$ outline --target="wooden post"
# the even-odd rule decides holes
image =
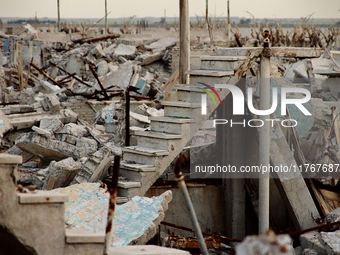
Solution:
[[[230,39],[230,25],[231,27],[230,22],[230,9],[229,0],[227,2],[227,8],[228,22],[228,30],[227,31],[228,39]]]
[[[108,28],[107,12],[107,0],[105,0],[105,33],[103,34],[107,34]]]
[[[59,0],[57,0],[57,7],[58,11],[57,9],[58,13],[58,32],[62,31],[61,30],[61,26],[60,13],[60,4]]]
[[[190,28],[189,9],[188,0],[180,0],[180,52],[179,73],[179,83],[182,84],[186,84],[190,81],[188,81],[188,76],[185,72],[190,69]]]
[[[23,61],[21,55],[21,46],[17,41],[16,47],[17,61],[18,71],[19,83],[19,87],[20,91],[24,89],[23,80],[23,74],[22,67]]]

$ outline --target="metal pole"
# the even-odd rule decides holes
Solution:
[[[105,239],[104,250],[103,254],[105,255],[109,254],[109,250],[112,242],[112,231],[113,221],[116,203],[117,194],[118,190],[118,181],[120,165],[120,161],[121,157],[117,155],[115,155],[114,160],[114,164],[113,169],[111,186],[109,190],[110,194],[109,206],[107,222]]]
[[[230,22],[230,7],[229,2],[231,1],[228,0],[227,3],[227,8],[228,22],[228,32],[227,30],[228,39],[230,39],[230,25],[231,27]]]
[[[180,0],[180,52],[179,73],[179,83],[182,84],[187,84],[188,82],[188,76],[185,72],[190,69],[190,26],[189,11],[189,7],[188,0]]]
[[[206,246],[202,233],[200,226],[198,222],[194,207],[193,207],[186,185],[184,179],[184,177],[181,171],[181,165],[189,160],[189,156],[186,154],[182,154],[178,159],[176,162],[174,171],[176,180],[180,189],[181,189],[185,202],[186,208],[189,213],[191,220],[200,249],[203,255],[208,255],[207,247]]]
[[[125,123],[126,125],[125,130],[126,128],[125,146],[130,146],[130,103],[129,86],[126,90],[125,94],[126,104],[125,108],[126,110],[126,116]]]
[[[103,34],[107,34],[108,28],[107,12],[107,0],[105,0],[105,33]]]
[[[260,110],[266,110],[270,108],[270,59],[269,36],[269,31],[265,30],[264,48],[263,52],[261,56],[260,73],[261,78],[260,83]],[[265,174],[260,173],[259,186],[259,234],[265,234],[269,228],[269,179],[270,175],[269,172],[263,173]],[[264,120],[271,118],[269,115],[264,115],[260,117],[265,123],[259,130],[259,164],[263,166],[269,166],[270,162],[269,163],[270,152],[269,148],[270,144],[270,123]]]
[[[60,2],[61,1],[57,0],[57,4],[58,14],[58,32],[62,31],[61,30],[61,26],[60,15]]]

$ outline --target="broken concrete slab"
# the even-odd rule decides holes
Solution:
[[[64,124],[57,118],[50,119],[46,118],[44,118],[40,120],[40,128],[46,130],[50,130],[54,132],[57,132],[61,130],[64,126]]]
[[[105,60],[100,61],[97,65],[97,73],[98,77],[101,77],[107,74],[109,69],[108,64]]]
[[[83,159],[83,164],[82,168],[75,177],[71,184],[78,184],[86,182],[93,182],[104,179],[107,176],[108,170],[111,164],[111,151],[106,147],[104,147],[99,150],[91,155],[91,157]]]
[[[40,135],[45,137],[49,139],[55,139],[55,138],[52,132],[48,130],[42,129],[36,126],[33,126],[32,129],[34,131]]]
[[[100,58],[105,57],[105,53],[102,48],[101,44],[98,43],[93,49],[91,49],[90,53],[98,58]]]
[[[132,65],[130,61],[120,65],[117,71],[109,73],[109,74],[105,76],[103,84],[104,88],[106,88],[110,86],[116,86],[121,89],[125,90],[130,84],[130,80],[133,72],[132,67]],[[100,90],[99,87],[98,90]]]
[[[13,127],[11,123],[10,119],[8,119],[8,118],[0,109],[0,138],[3,137],[4,134],[9,131],[13,129]]]
[[[129,45],[119,44],[117,48],[114,51],[113,56],[117,58],[120,56],[121,56],[127,59],[133,59],[135,57],[136,53],[136,47],[131,45]]]
[[[146,49],[148,50],[152,50],[154,52],[164,51],[167,47],[174,46],[178,41],[178,39],[174,38],[163,38],[159,40],[150,44],[145,46]]]
[[[62,134],[68,134],[74,136],[78,138],[90,135],[86,127],[81,125],[78,125],[74,123],[69,123],[65,125],[64,126],[60,131],[59,131],[55,133]]]
[[[320,232],[319,236],[318,238],[320,242],[325,248],[328,254],[340,255],[340,241],[339,243],[340,237],[340,230],[336,230],[338,231],[330,232]]]
[[[323,245],[322,245],[318,239],[318,237],[319,233],[316,231],[313,231],[302,234],[300,237],[300,242],[303,249],[312,249],[316,251],[318,255],[319,254],[322,255],[326,255],[328,254],[326,250]]]
[[[98,145],[96,140],[91,138],[81,137],[76,140],[76,146],[82,148],[87,151],[88,155],[90,155],[95,152],[97,151],[97,149]]]
[[[22,150],[30,153],[40,158],[45,161],[50,161],[54,160],[58,161],[65,158],[72,157],[76,159],[87,156],[87,152],[81,148],[79,148],[73,145],[55,140],[48,139],[34,132],[26,133],[21,135],[16,139],[15,144]]]
[[[336,222],[340,220],[340,207],[338,208],[337,208],[331,212],[327,214],[325,218],[324,217],[324,222],[328,224],[331,223]],[[334,230],[339,229],[339,225],[335,226],[331,229]]]
[[[132,245],[134,246],[114,247],[110,249],[110,254],[121,255],[136,255],[140,254],[140,255],[144,254],[153,255],[188,255],[191,253],[190,252],[182,250],[172,248],[168,248],[154,245]]]
[[[67,61],[65,69],[66,71],[72,74],[74,73],[78,76],[80,76],[80,69],[78,61],[78,57],[77,59],[76,55],[72,54],[73,55],[70,55]]]
[[[156,233],[157,226],[160,221],[164,219],[164,212],[168,206],[172,199],[172,195],[171,191],[167,191],[160,196],[149,198],[136,196],[130,201],[122,205],[116,206],[113,224],[113,246],[125,246],[129,244],[140,244],[145,243],[152,238],[151,233]],[[70,226],[100,232],[105,232],[108,207],[109,195],[106,189],[101,188],[99,183],[85,183],[51,191],[70,195],[70,199],[65,205],[66,223]],[[155,226],[155,231],[150,231],[150,225]]]
[[[76,175],[82,166],[81,162],[77,162],[71,157],[70,157],[63,160],[57,162],[53,161],[49,164],[47,173],[44,182],[43,189],[47,189],[49,190],[57,188],[64,187],[68,186]]]
[[[55,95],[44,95],[44,99],[41,102],[41,104],[44,110],[47,111],[53,111],[55,112],[60,110],[60,105],[59,98]]]
[[[96,128],[92,126],[88,126],[85,128],[89,131],[93,138],[101,144],[104,144],[111,141],[114,137],[113,134],[105,132]]]
[[[152,52],[148,52],[137,57],[136,60],[141,62],[141,66],[148,65],[163,58],[164,54],[164,53],[162,50],[161,52],[157,52],[153,53]]]
[[[54,85],[53,85],[47,81],[41,80],[40,79],[40,83],[45,90],[49,93],[55,93],[59,91],[61,89],[58,86]]]

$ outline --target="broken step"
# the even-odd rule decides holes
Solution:
[[[177,140],[182,138],[182,134],[168,134],[159,132],[149,131],[136,131],[134,135],[137,137],[137,144],[140,146],[154,148],[156,149],[173,150],[174,146],[174,140]]]
[[[48,191],[37,191],[34,193],[18,193],[18,197],[20,205],[21,204],[63,204],[64,202],[68,202],[69,198],[68,194],[63,194],[55,193]]]
[[[198,82],[202,82],[208,84],[212,86],[215,84],[226,84],[230,77],[234,75],[234,70],[230,71],[212,70],[189,70],[185,73],[190,75],[190,84],[194,84]]]
[[[154,165],[149,165],[133,163],[128,163],[123,161],[120,165],[120,174],[125,177],[132,181],[142,181],[144,177],[148,177],[149,174],[153,175],[156,169]]]
[[[170,153],[166,150],[160,150],[146,147],[136,146],[130,146],[128,147],[124,147],[123,150],[123,157],[124,161],[134,162],[136,163],[152,165],[156,165],[156,161],[157,157],[167,156]]]
[[[151,122],[151,130],[153,131],[166,133],[173,134],[183,134],[184,132],[183,133],[184,128],[190,124],[196,123],[195,122],[195,120],[187,117],[148,117]],[[190,127],[188,127],[188,130],[190,130]]]
[[[201,64],[201,69],[206,70],[212,70],[229,71],[233,71],[237,69],[247,58],[246,56],[202,56],[201,58],[200,56]]]
[[[118,195],[121,196],[126,197],[129,199],[137,195],[139,195],[139,189],[140,191],[141,184],[140,182],[130,181],[118,181],[118,187],[119,187],[118,191]]]
[[[164,115],[170,117],[183,117],[190,118],[190,116],[196,116],[196,109],[201,108],[201,104],[199,103],[182,102],[174,101],[164,101],[161,103],[164,107]]]
[[[201,103],[201,95],[207,93],[196,86],[194,85],[188,85],[182,84],[184,85],[176,85],[173,89],[177,91],[172,91],[168,93],[175,93],[177,97],[176,96],[177,101],[180,101],[194,103]],[[170,101],[172,100],[168,100],[165,98],[166,101]]]

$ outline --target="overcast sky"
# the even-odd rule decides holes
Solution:
[[[250,12],[257,18],[299,18],[314,13],[313,18],[327,18],[340,19],[340,0],[230,0],[231,16],[248,17],[252,17],[246,11]],[[108,4],[108,12],[111,11],[109,18],[129,17],[135,15],[139,17],[153,16],[160,17],[164,15],[164,8],[168,17],[178,17],[179,11],[179,0],[107,0]],[[36,11],[38,18],[41,17],[57,18],[57,0],[0,0],[0,17],[34,17]],[[61,18],[101,18],[104,14],[104,6],[105,0],[60,0]],[[218,16],[226,16],[227,0],[209,0],[209,14]],[[205,12],[205,0],[189,0],[190,16],[201,15]]]

